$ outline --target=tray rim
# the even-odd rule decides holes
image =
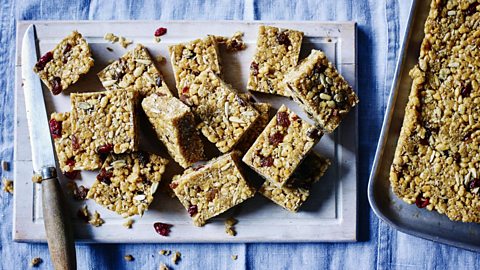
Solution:
[[[379,181],[385,181],[385,179],[378,179],[378,174],[380,170],[380,161],[383,156],[383,152],[388,138],[387,133],[390,127],[390,123],[393,115],[394,106],[397,96],[398,88],[400,84],[403,64],[407,53],[406,53],[411,32],[413,20],[416,11],[422,0],[413,0],[404,35],[404,39],[401,45],[399,58],[396,64],[393,81],[388,99],[388,104],[386,108],[381,130],[369,178],[367,193],[368,200],[372,209],[376,216],[393,228],[401,232],[431,241],[465,249],[471,251],[480,252],[480,245],[476,246],[459,241],[455,241],[443,238],[440,236],[432,235],[411,229],[405,228],[400,224],[386,215],[378,204],[374,189]],[[420,211],[421,216],[425,211]],[[424,1],[426,2],[430,5],[430,1]],[[453,223],[457,223],[457,222],[449,220]]]
[[[201,240],[196,239],[190,240],[186,240],[182,239],[178,240],[170,238],[166,239],[160,239],[158,238],[153,241],[136,240],[104,240],[92,238],[88,239],[82,238],[76,238],[77,242],[84,243],[264,243],[268,242],[285,243],[305,243],[309,242],[313,243],[342,242],[356,242],[358,230],[358,169],[355,172],[355,180],[354,191],[356,199],[354,208],[348,211],[349,215],[353,215],[352,224],[347,227],[340,225],[348,231],[342,231],[343,238],[330,240],[322,240],[306,238],[286,239],[276,239],[257,237],[257,239],[244,238],[243,240],[238,240],[226,237],[221,240],[216,241],[211,239]],[[248,24],[277,24],[298,23],[306,25],[313,25],[321,23],[327,26],[343,25],[344,28],[348,27],[349,31],[353,31],[354,39],[354,58],[353,63],[342,63],[342,65],[353,65],[354,76],[352,76],[356,88],[358,87],[357,82],[357,23],[352,21],[338,21],[334,22],[314,21],[254,21],[232,20],[221,20],[215,21],[203,20],[199,21],[183,20],[160,21],[163,23],[189,23],[193,22],[206,23],[212,23],[210,22],[233,24],[237,23]],[[39,24],[46,23],[50,24],[65,23],[78,23],[85,24],[108,23],[153,23],[157,20],[108,20],[94,21],[82,20],[78,21],[74,20],[65,21],[59,20],[35,20],[31,21],[25,20],[17,21],[16,30],[17,35],[16,40],[17,44],[21,44],[23,37],[21,29],[29,24]],[[19,236],[15,229],[16,227],[16,200],[14,200],[13,231],[12,230],[13,240],[17,242],[45,242],[45,240],[23,238]],[[358,112],[355,109],[355,130],[353,151],[355,156],[355,167],[358,168]],[[17,48],[16,54],[15,77],[21,76],[18,72],[20,52]],[[15,120],[14,133],[17,133],[17,126],[18,116],[15,112]],[[18,101],[17,94],[15,94],[14,103],[16,112],[18,107]],[[22,164],[25,160],[14,158],[14,162]],[[336,220],[345,218],[340,213]],[[14,144],[17,145],[17,136],[14,136]],[[18,86],[16,82],[15,86],[16,90]],[[19,167],[15,163],[14,168]],[[15,156],[18,151],[14,151]]]

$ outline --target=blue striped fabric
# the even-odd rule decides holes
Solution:
[[[231,244],[97,245],[77,245],[79,269],[157,269],[161,261],[172,267],[169,259],[156,253],[161,249],[179,250],[182,254],[182,261],[172,269],[385,269],[480,269],[480,256],[475,253],[435,243],[399,233],[377,219],[369,207],[366,196],[366,188],[370,169],[392,79],[395,64],[411,1],[387,0],[274,1],[236,0],[214,1],[176,1],[172,0],[158,1],[101,1],[3,0],[1,4],[0,56],[0,160],[13,160],[13,132],[15,29],[16,20],[60,19],[77,20],[155,19],[166,20],[184,19],[195,20],[235,19],[240,20],[353,20],[358,22],[358,91],[361,101],[359,108],[360,129],[359,162],[359,243],[309,244]],[[30,258],[39,256],[45,260],[38,269],[53,269],[49,259],[47,246],[43,244],[12,243],[12,196],[0,192],[0,257],[0,269],[26,269]],[[136,259],[132,262],[126,263],[122,257],[126,254],[133,254]],[[11,172],[2,172],[2,176],[11,177]],[[233,253],[239,256],[235,261],[230,258]]]

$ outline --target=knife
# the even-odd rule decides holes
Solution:
[[[42,176],[42,203],[44,223],[51,259],[55,269],[76,269],[76,255],[72,229],[65,198],[57,178],[55,158],[54,151],[50,134],[47,113],[41,83],[39,77],[33,72],[33,68],[37,61],[37,45],[34,25],[30,25],[26,31],[23,39],[22,48],[21,63],[23,87],[32,153],[33,170]]]

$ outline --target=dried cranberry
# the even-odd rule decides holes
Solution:
[[[174,189],[178,187],[178,183],[176,182],[171,182],[169,185],[171,189]]]
[[[461,94],[463,98],[464,98],[468,97],[471,93],[472,87],[471,83],[469,83],[463,87],[461,91]]]
[[[107,144],[100,146],[97,148],[97,153],[102,154],[106,154],[110,153],[113,149],[113,145],[107,143]]]
[[[272,157],[271,156],[265,157],[261,156],[260,161],[261,168],[262,167],[270,167],[272,166],[274,162]]]
[[[75,165],[75,160],[73,158],[69,158],[68,160],[67,158],[66,165],[67,165],[71,167],[74,167]]]
[[[158,222],[157,222],[153,224],[155,231],[159,234],[163,236],[169,236],[170,231],[171,232],[170,228],[174,225]]]
[[[472,141],[471,140],[471,132],[467,132],[467,134],[463,137],[463,141],[468,142]]]
[[[322,134],[323,133],[319,130],[315,128],[313,128],[307,131],[307,136],[315,140],[316,139],[320,138]]]
[[[277,35],[277,40],[280,45],[283,45],[287,47],[291,45],[291,42],[287,35],[283,32],[282,32]]]
[[[423,49],[427,52],[431,50],[431,43],[427,40],[425,40],[423,44]]]
[[[275,133],[269,137],[269,143],[274,146],[278,145],[279,143],[283,142],[284,136],[284,134],[280,132],[277,132]]]
[[[47,52],[46,54],[42,56],[36,64],[35,66],[38,71],[39,71],[43,70],[46,64],[53,59],[53,53],[51,52]]]
[[[85,200],[87,196],[89,189],[81,185],[75,190],[73,196],[75,200]]]
[[[80,147],[80,145],[76,136],[74,135],[72,135],[71,138],[72,146],[73,150],[78,150]]]
[[[471,4],[470,5],[466,10],[465,12],[466,16],[471,16],[477,12],[477,7],[479,3],[477,2]]]
[[[63,54],[66,54],[71,50],[72,46],[71,44],[67,43],[64,49]]]
[[[60,121],[56,121],[56,120],[52,118],[49,122],[50,131],[52,136],[54,139],[61,138],[62,128],[62,122]]]
[[[206,194],[206,198],[208,202],[210,202],[214,200],[218,192],[218,189],[214,188],[213,189],[207,192]]]
[[[242,49],[242,43],[237,42],[236,40],[232,40],[230,46],[230,50],[234,51],[238,51]]]
[[[154,36],[158,37],[163,35],[167,33],[167,29],[163,27],[161,27],[157,29],[156,30],[154,34]]]
[[[190,87],[187,86],[183,87],[181,93],[184,94],[188,93],[189,92],[189,88]]]
[[[252,70],[252,75],[255,76],[257,76],[259,73],[259,67],[258,63],[254,62],[252,62],[250,66],[251,72]]]
[[[479,178],[476,178],[472,179],[469,183],[468,188],[470,191],[478,187],[480,187],[480,180]]]
[[[61,83],[61,79],[58,77],[54,77],[50,83],[51,83],[52,87],[52,94],[57,95],[61,93],[63,89]]]
[[[141,152],[138,152],[138,156],[140,163],[144,166],[150,162],[150,157],[149,153],[143,151],[139,151]]]
[[[277,115],[277,123],[281,126],[287,128],[288,128],[290,124],[289,113],[287,112],[279,112]]]
[[[107,185],[111,183],[111,180],[110,180],[113,175],[113,173],[112,172],[108,172],[105,168],[102,168],[100,172],[97,176],[97,180],[106,184],[108,184]]]
[[[456,152],[453,157],[455,162],[458,164],[460,163],[461,159],[461,155],[457,152]]]
[[[68,172],[66,171],[62,173],[68,178],[72,180],[76,179],[80,171],[78,170],[71,170],[73,171],[68,171]]]
[[[425,208],[429,203],[429,198],[423,198],[422,194],[419,194],[416,199],[415,203],[418,208]]]
[[[161,77],[157,77],[156,80],[156,85],[159,87],[161,87],[162,83],[162,78]]]
[[[198,213],[198,209],[196,205],[192,205],[188,208],[188,212],[191,217],[197,214]]]

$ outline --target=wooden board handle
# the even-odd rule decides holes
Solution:
[[[42,180],[42,203],[44,222],[48,245],[52,262],[56,270],[76,270],[76,257],[75,246],[70,218],[68,214],[66,201],[57,178],[53,177]]]

